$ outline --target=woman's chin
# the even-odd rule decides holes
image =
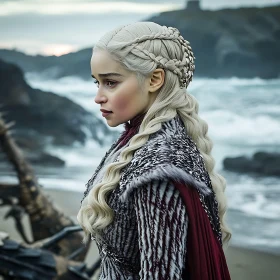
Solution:
[[[108,126],[112,127],[116,127],[122,123],[116,122],[113,120],[108,120],[107,118],[107,122]]]

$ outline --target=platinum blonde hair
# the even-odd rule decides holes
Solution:
[[[231,237],[231,233],[225,222],[225,215],[227,208],[227,203],[225,194],[226,182],[222,176],[214,172],[215,161],[211,154],[213,143],[207,134],[209,125],[198,116],[199,105],[195,97],[187,92],[186,88],[192,79],[194,68],[194,56],[188,41],[184,40],[176,28],[159,25],[153,22],[138,22],[129,25],[123,26],[105,34],[95,46],[94,50],[105,50],[125,68],[135,73],[139,79],[146,77],[157,68],[165,68],[165,80],[154,102],[146,114],[139,128],[139,133],[133,136],[128,146],[120,154],[119,161],[109,164],[106,168],[102,181],[93,187],[85,198],[79,211],[77,218],[85,233],[84,242],[88,241],[90,234],[101,239],[100,231],[106,227],[113,221],[114,213],[107,203],[106,198],[110,192],[116,188],[120,179],[121,169],[130,163],[135,151],[146,143],[150,135],[161,129],[162,123],[170,120],[178,114],[182,120],[189,136],[193,139],[203,157],[219,206],[219,214],[223,238],[223,244],[228,243]]]

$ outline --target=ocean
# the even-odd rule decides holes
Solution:
[[[272,253],[280,255],[280,179],[276,177],[268,177],[240,174],[223,170],[223,161],[225,157],[232,157],[244,155],[250,157],[257,151],[280,152],[280,96],[279,92],[280,86],[280,79],[264,80],[259,78],[249,79],[232,78],[222,79],[198,78],[194,77],[188,89],[189,93],[195,96],[199,103],[199,114],[209,125],[208,135],[214,142],[212,153],[216,163],[215,170],[226,178],[227,184],[226,193],[228,200],[228,210],[226,218],[228,224],[232,231],[231,245],[239,246]],[[39,178],[39,182],[46,188],[54,188],[75,191],[82,197],[86,182],[91,176],[106,151],[109,147],[101,147],[90,138],[84,146],[76,144],[68,148],[59,148],[49,147],[50,152],[58,156],[66,161],[66,167],[62,169],[58,168],[36,168],[36,173]],[[99,110],[99,105],[95,104],[94,99],[96,87],[92,80],[85,81],[77,77],[67,77],[56,80],[52,80],[34,73],[27,73],[25,76],[31,87],[53,92],[71,99],[100,118],[106,123]],[[113,129],[122,131],[122,126]],[[6,176],[5,181],[11,180],[10,176]]]

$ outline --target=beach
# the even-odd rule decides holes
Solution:
[[[232,280],[261,280],[265,279],[274,280],[279,279],[280,271],[280,256],[233,246],[229,246],[225,253]],[[80,201],[82,197],[82,193],[78,192],[57,190],[55,189],[44,189],[44,191],[59,209],[76,221],[76,216],[80,205]],[[14,221],[10,219],[8,220],[3,220],[8,208],[3,206],[0,210],[0,218],[1,222],[0,227],[0,231],[4,231],[8,232],[11,238],[19,240],[21,238],[17,233],[14,226]],[[92,264],[98,259],[98,252],[94,243],[93,243],[86,259],[86,264]],[[31,237],[28,228],[28,218],[24,217],[24,223],[27,227],[27,233],[29,237]]]

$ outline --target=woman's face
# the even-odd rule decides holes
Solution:
[[[100,105],[100,110],[110,111],[110,113],[101,113],[106,119],[109,126],[114,127],[126,122],[130,120],[137,115],[144,113],[149,109],[156,97],[156,94],[149,92],[149,83],[150,79],[146,78],[143,84],[140,86],[135,74],[123,68],[121,64],[112,59],[112,58],[108,52],[101,50],[94,51],[91,60],[91,73],[97,84],[98,88],[97,94],[95,98],[95,102]]]

